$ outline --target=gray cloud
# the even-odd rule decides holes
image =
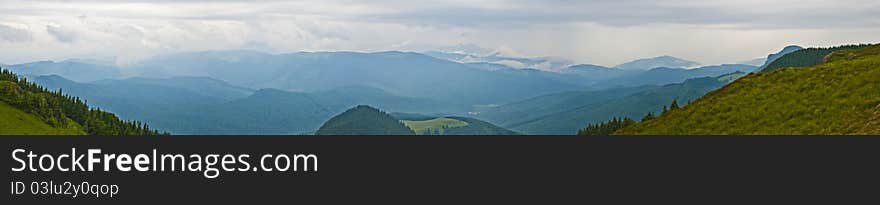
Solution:
[[[78,34],[72,30],[68,29],[64,27],[60,26],[47,25],[46,28],[47,32],[54,38],[58,41],[66,43],[71,43],[75,42],[78,38]]]
[[[20,29],[3,25],[0,25],[0,40],[6,41],[9,42],[28,42],[33,40],[32,34],[29,30]]]
[[[874,0],[567,0],[302,0],[291,1],[271,0],[256,1],[234,0],[209,1],[205,0],[38,0],[34,1],[0,0],[0,8],[0,46],[14,48],[17,52],[1,53],[0,59],[35,60],[93,55],[125,55],[135,59],[157,54],[182,51],[245,48],[283,52],[307,50],[340,50],[371,51],[403,48],[418,45],[444,46],[471,43],[494,50],[503,50],[528,56],[563,56],[580,62],[612,65],[635,58],[671,55],[709,63],[726,63],[763,56],[786,45],[821,46],[880,41],[880,1]],[[13,25],[19,28],[46,28],[46,33],[19,29],[4,25]]]
[[[873,0],[777,0],[773,1],[755,0],[590,0],[496,0],[474,1],[450,0],[445,1],[435,0],[418,1],[386,0],[359,1],[355,0],[317,0],[287,1],[268,0],[258,1],[232,0],[216,1],[194,0],[130,0],[126,1],[86,0],[75,3],[85,2],[98,5],[117,5],[111,9],[95,10],[119,17],[141,19],[235,20],[274,19],[285,19],[292,15],[308,15],[337,20],[402,23],[413,25],[445,27],[451,26],[464,27],[514,27],[566,23],[594,23],[611,26],[630,26],[648,24],[735,25],[741,28],[816,28],[841,27],[880,26],[880,2]],[[44,15],[72,12],[63,7],[47,8],[37,6],[31,7],[26,5],[19,8],[0,9],[3,13],[26,15]],[[168,6],[164,9],[145,9],[141,12],[129,7],[135,5]],[[54,3],[75,4],[67,1],[44,1]],[[167,12],[168,8],[179,9],[183,12]]]
[[[582,1],[560,0],[516,0],[505,2],[501,8],[483,8],[465,5],[458,5],[443,7],[419,7],[392,13],[365,16],[360,18],[376,21],[388,21],[422,25],[485,27],[514,27],[566,23],[594,23],[611,26],[629,26],[651,24],[733,25],[743,28],[818,28],[880,26],[880,3],[875,1],[853,0],[831,1],[798,1],[792,0],[771,2],[766,1],[728,1],[733,3],[725,1],[668,1],[646,0],[602,0]]]

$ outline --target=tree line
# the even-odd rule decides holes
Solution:
[[[607,136],[611,135],[616,131],[623,128],[636,124],[638,122],[628,117],[624,117],[620,118],[615,117],[608,121],[596,123],[592,123],[588,124],[585,128],[580,129],[577,133],[577,135],[600,136]],[[663,106],[660,116],[661,116],[673,110],[680,109],[677,100],[674,99],[669,106]],[[652,112],[648,112],[640,121],[641,122],[652,120],[659,117]]]

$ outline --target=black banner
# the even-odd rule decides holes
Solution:
[[[363,203],[398,202],[417,204],[431,202],[470,203],[533,202],[543,204],[582,202],[603,198],[621,202],[649,199],[654,202],[667,202],[705,198],[727,201],[759,195],[781,197],[817,197],[810,194],[845,190],[852,196],[873,196],[879,183],[880,138],[860,137],[659,137],[461,136],[426,137],[336,136],[309,137],[301,136],[203,136],[113,137],[12,136],[0,138],[6,159],[2,166],[9,200],[16,204],[24,203],[73,202],[87,203],[102,202],[182,202],[189,201],[211,203],[281,201],[293,204],[304,202],[340,203],[347,202]],[[157,154],[180,154],[188,157],[194,154],[202,158],[216,155],[217,177],[209,178],[203,171],[155,171],[152,164],[142,166],[147,172],[133,168],[138,154],[145,155],[140,160],[155,161],[152,157],[154,149]],[[76,155],[87,154],[89,149],[101,149],[96,156],[128,154],[132,159],[128,171],[120,171],[116,164],[94,164],[94,171],[58,171],[59,167],[70,168],[73,159],[56,157],[70,154],[75,149]],[[314,154],[314,161],[299,161],[299,171],[293,171],[287,160]],[[223,155],[231,155],[237,163],[229,163],[234,171],[222,171]],[[33,152],[36,165],[18,171],[28,161],[27,152]],[[273,155],[265,165],[274,171],[265,171],[259,162],[264,154]],[[244,154],[249,166],[245,168],[237,158]],[[53,171],[39,171],[52,163]],[[83,159],[83,170],[88,168],[86,155]],[[786,196],[785,191],[805,190]],[[68,190],[79,190],[74,197]],[[43,154],[50,155],[39,163]],[[287,166],[286,172],[276,170]]]

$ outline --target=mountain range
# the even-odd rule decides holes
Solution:
[[[62,89],[67,93],[87,100],[89,104],[118,114],[125,119],[137,119],[148,123],[157,128],[176,134],[298,134],[314,131],[325,120],[349,107],[359,104],[369,104],[382,107],[397,112],[446,113],[464,113],[470,110],[468,106],[442,102],[429,99],[397,96],[372,87],[358,86],[339,87],[335,89],[312,92],[293,92],[275,89],[262,89],[254,91],[202,77],[193,78],[183,77],[164,79],[136,78],[120,80],[104,80],[91,83],[78,83],[59,76],[40,76],[33,80],[53,90]],[[192,87],[186,85],[203,84],[210,81],[212,86],[200,86]],[[165,83],[173,80],[176,83]]]
[[[395,95],[426,98],[469,105],[502,104],[551,93],[622,86],[635,86],[642,85],[641,81],[633,80],[630,76],[646,72],[659,72],[661,77],[665,71],[639,70],[630,70],[582,64],[561,68],[556,72],[527,68],[516,68],[506,65],[488,62],[461,63],[410,52],[387,52],[367,53],[345,52],[304,52],[281,54],[270,54],[253,51],[230,50],[183,53],[157,56],[126,67],[118,67],[100,63],[90,64],[86,61],[39,62],[9,66],[17,73],[28,76],[59,75],[77,82],[88,82],[105,79],[151,78],[196,77],[215,79],[235,86],[254,90],[269,88],[298,92],[311,92],[349,86],[364,86],[377,88]],[[673,74],[649,81],[643,84],[677,83],[689,78],[708,76],[692,70],[692,74]],[[694,64],[672,64],[670,72],[679,72],[677,66]],[[632,61],[636,64],[649,62],[650,58]],[[541,59],[528,59],[523,62],[539,62]],[[668,60],[669,56],[655,58],[661,61]],[[744,71],[748,69],[735,68],[728,71]],[[630,77],[620,81],[613,79]],[[731,65],[718,65],[725,68]],[[631,83],[618,84],[627,81]]]
[[[629,62],[625,63],[615,66],[615,68],[626,70],[647,70],[660,67],[675,68],[688,68],[695,67],[700,65],[700,63],[695,62],[674,57],[666,55],[652,58],[639,59]]]
[[[585,124],[621,116],[633,117],[656,111],[672,99],[691,100],[728,82],[718,77],[726,74],[755,71],[755,66],[736,64],[696,67],[697,63],[668,56],[637,60],[625,64],[627,69],[587,64],[572,65],[553,71],[529,68],[520,68],[498,63],[490,59],[517,59],[497,55],[482,62],[463,63],[411,52],[386,52],[368,53],[346,52],[303,52],[283,54],[271,54],[252,51],[233,50],[173,54],[154,57],[128,67],[118,67],[102,62],[75,60],[56,62],[47,61],[11,66],[35,82],[52,90],[62,89],[66,93],[83,99],[88,105],[115,113],[123,119],[143,121],[155,128],[175,134],[299,134],[315,132],[325,121],[353,106],[370,105],[395,113],[417,113],[436,117],[422,121],[444,118],[438,121],[480,125],[466,132],[456,132],[460,127],[441,127],[442,133],[479,134],[518,133],[531,134],[572,134]],[[542,59],[519,58],[520,62],[537,63]],[[647,65],[667,65],[671,67],[633,68]],[[80,69],[94,73],[76,73]]]

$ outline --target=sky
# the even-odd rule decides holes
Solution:
[[[393,50],[414,51],[440,49],[462,44],[473,44],[505,55],[527,57],[556,56],[583,63],[613,66],[633,59],[669,55],[708,64],[733,63],[759,58],[793,44],[807,47],[880,42],[880,0],[536,0],[380,0],[366,1],[344,0],[263,1],[143,0],[115,1],[93,0],[0,0],[0,63],[18,63],[42,60],[60,60],[74,58],[95,58],[112,59],[120,65],[133,63],[154,55],[193,51],[237,49],[249,49],[275,53],[303,51],[357,51],[368,52]]]

